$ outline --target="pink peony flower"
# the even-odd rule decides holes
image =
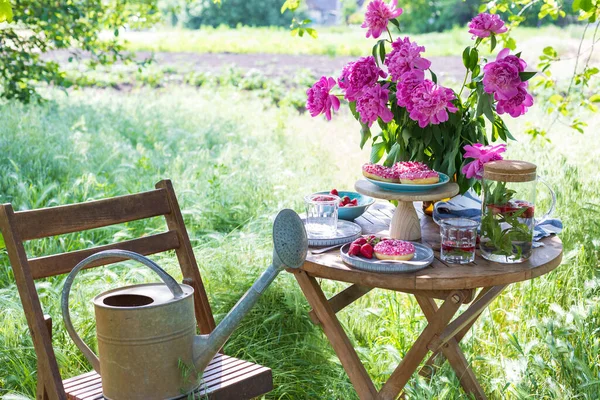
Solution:
[[[481,180],[483,176],[483,165],[488,162],[504,159],[501,153],[506,152],[506,144],[490,145],[485,146],[479,143],[476,143],[472,145],[465,145],[464,148],[465,152],[464,159],[471,158],[475,160],[465,165],[462,170],[462,173],[469,179],[474,177]]]
[[[389,97],[389,90],[387,90],[389,84],[385,84],[384,86],[376,85],[366,89],[356,103],[356,109],[361,118],[361,122],[370,126],[379,118],[386,123],[391,121],[394,117],[387,105]]]
[[[469,33],[473,34],[473,38],[477,37],[482,38],[488,37],[492,34],[500,34],[506,32],[508,28],[507,28],[502,20],[498,15],[485,13],[481,13],[473,18],[468,25],[469,29]]]
[[[484,73],[483,82],[485,93],[493,93],[496,100],[507,100],[514,96],[518,93],[518,88],[521,83],[521,80],[519,74],[519,68],[510,59],[506,61],[501,59],[487,64],[484,67]]]
[[[388,54],[386,56],[384,64],[388,67],[388,70],[394,81],[398,81],[403,74],[415,69],[420,70],[427,70],[432,63],[419,55],[425,51],[425,47],[419,46],[415,43],[411,43],[407,36],[403,39],[399,38],[392,43],[392,51]]]
[[[340,101],[335,95],[331,95],[330,91],[336,84],[335,79],[331,77],[329,78],[323,76],[320,80],[315,83],[311,88],[307,90],[307,98],[306,107],[312,117],[325,113],[327,119],[331,121],[331,107],[336,111],[340,108]]]
[[[397,0],[392,0],[389,6],[385,4],[383,0],[373,0],[368,4],[365,16],[365,20],[361,27],[364,28],[368,28],[366,36],[368,38],[372,36],[375,39],[379,37],[383,31],[387,29],[389,19],[393,19],[401,15],[403,11],[401,8],[396,8],[397,4]]]
[[[417,86],[421,84],[424,80],[424,71],[415,69],[402,75],[397,85],[397,102],[399,106],[407,108],[408,111],[412,110],[413,104],[411,98],[413,92]]]
[[[345,92],[345,98],[349,101],[356,101],[366,89],[375,85],[380,77],[385,79],[386,75],[385,72],[378,67],[373,56],[363,57],[356,61],[349,63],[343,68],[342,73],[338,80],[339,87]]]
[[[526,90],[527,86],[527,82],[523,82],[518,88],[518,93],[514,96],[507,100],[499,100],[496,106],[496,110],[498,114],[502,114],[507,113],[514,118],[518,117],[526,113],[529,107],[533,106],[533,98]]]
[[[516,67],[519,72],[523,72],[528,64],[525,61],[518,57],[514,55],[510,55],[510,49],[505,48],[499,52],[496,58],[496,62],[502,61],[510,64]]]
[[[407,107],[411,119],[418,122],[420,128],[425,128],[429,123],[437,125],[448,120],[448,112],[454,113],[458,109],[450,102],[456,98],[452,90],[435,84],[429,80],[424,80],[412,90],[409,101],[410,109]]]

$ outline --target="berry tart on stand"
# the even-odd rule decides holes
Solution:
[[[457,184],[450,181],[448,176],[428,168],[425,164],[418,162],[399,162],[391,167],[375,164],[365,164],[362,169],[365,179],[358,180],[355,185],[356,192],[376,198],[387,200],[396,200],[398,204],[392,218],[389,231],[392,239],[413,241],[421,239],[421,228],[419,219],[413,202],[430,201],[435,201],[454,196],[460,192]]]

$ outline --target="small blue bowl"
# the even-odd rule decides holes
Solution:
[[[341,197],[348,196],[351,200],[358,199],[358,205],[350,207],[338,207],[338,218],[345,220],[352,221],[361,216],[375,201],[372,197],[366,196],[361,194],[357,192],[349,191],[338,191],[340,199]],[[330,194],[330,191],[324,191],[322,192],[318,192],[315,194]]]

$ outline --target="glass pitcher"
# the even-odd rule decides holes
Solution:
[[[482,183],[483,192],[480,247],[482,257],[495,262],[506,263],[519,263],[528,259],[532,254],[534,230],[536,222],[535,217],[536,183],[538,179],[536,171],[536,165],[528,162],[512,160],[503,160],[485,163]],[[552,201],[550,209],[541,219],[546,218],[553,211],[556,200],[554,192],[544,181],[540,180],[550,190]]]

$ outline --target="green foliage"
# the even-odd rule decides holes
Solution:
[[[10,4],[9,0],[0,0],[0,23],[3,22],[12,22],[13,18],[13,14],[11,5]]]
[[[41,98],[36,88],[37,81],[60,86],[68,86],[64,73],[56,62],[42,58],[43,54],[56,49],[77,49],[85,53],[74,52],[70,60],[74,60],[84,56],[88,65],[92,67],[100,64],[105,65],[120,61],[128,61],[132,57],[122,54],[123,48],[119,40],[120,31],[126,27],[133,28],[147,26],[156,22],[159,16],[155,0],[105,1],[86,1],[82,0],[50,2],[37,0],[26,0],[13,3],[13,23],[0,29],[0,97],[27,102]],[[0,18],[10,19],[10,9],[6,8],[8,4],[5,0],[0,3]],[[106,39],[99,37],[102,31],[110,31],[113,37]]]
[[[348,134],[355,121],[345,112],[331,122],[299,116],[293,109],[277,108],[236,87],[167,88],[158,91],[147,89],[127,94],[111,90],[88,89],[67,97],[54,91],[48,95],[56,101],[28,105],[6,102],[0,110],[0,149],[0,202],[12,202],[16,209],[29,209],[103,198],[146,190],[165,176],[173,180],[214,314],[220,321],[270,261],[272,215],[287,206],[302,211],[302,195],[331,187],[352,188],[367,154],[356,151],[357,135]],[[600,399],[598,355],[600,351],[600,280],[597,273],[600,260],[600,185],[592,162],[596,148],[588,144],[597,139],[597,129],[591,139],[566,133],[556,136],[557,142],[541,147],[517,141],[510,146],[511,158],[533,160],[558,190],[557,212],[564,224],[565,261],[556,271],[530,281],[512,285],[485,311],[460,345],[490,399]],[[320,327],[313,324],[307,314],[310,308],[293,277],[288,273],[280,275],[226,344],[224,353],[273,368],[274,390],[264,398],[287,400],[322,399],[358,399],[350,382]],[[427,323],[413,297],[385,290],[374,290],[337,314],[377,387],[381,387]],[[6,252],[0,251],[0,389],[3,396],[18,392],[28,398],[34,397],[36,382],[36,359]],[[88,343],[95,345],[94,315],[89,299],[103,291],[126,284],[156,282],[156,276],[133,263],[82,272],[81,284],[73,288],[74,324]],[[165,229],[163,220],[157,218],[141,225],[133,223],[28,243],[27,253],[32,257],[124,240]],[[61,324],[59,301],[64,277],[37,281],[44,312],[54,318],[53,343],[64,378],[91,370]],[[413,375],[406,388],[408,399],[438,399],[457,400],[466,398],[452,369],[446,362],[429,381]],[[153,258],[180,280],[174,254]],[[323,279],[322,285],[328,298],[346,287]]]
[[[287,9],[294,9],[290,5],[286,6],[287,1],[282,8],[282,0],[226,0],[219,4],[215,4],[212,0],[200,0],[196,1],[191,1],[185,5],[185,12],[183,18],[183,22],[186,27],[197,29],[204,25],[216,27],[222,25],[233,27],[240,25],[251,26],[288,26],[292,17],[292,13]]]
[[[557,122],[583,134],[586,124],[579,119],[582,110],[597,112],[599,108],[588,99],[595,93],[599,69],[591,64],[594,48],[597,42],[600,25],[600,2],[596,0],[574,0],[570,8],[566,2],[560,2],[553,0],[545,0],[541,1],[529,0],[517,3],[507,0],[501,0],[490,5],[482,4],[480,11],[488,10],[493,13],[500,13],[508,20],[511,31],[521,25],[526,25],[532,21],[541,22],[560,19],[570,15],[585,23],[577,51],[575,64],[568,87],[562,87],[552,75],[552,66],[570,57],[561,56],[557,50],[552,46],[545,47],[537,65],[541,73],[531,81],[531,87],[539,93],[545,111],[550,117],[526,131],[534,138],[547,138],[547,134]],[[513,49],[516,43],[510,36],[506,36],[504,45]],[[586,37],[588,29],[593,27],[593,34],[591,39]],[[533,18],[526,18],[531,14],[533,9],[538,11]],[[527,75],[527,80],[534,77]]]
[[[479,0],[437,0],[433,1],[429,0],[417,0],[398,4],[403,8],[404,12],[400,19],[404,30],[413,33],[440,32],[446,30],[451,29],[455,26],[465,26],[471,18],[477,14],[477,9],[480,3]],[[410,14],[410,18],[404,17]]]

